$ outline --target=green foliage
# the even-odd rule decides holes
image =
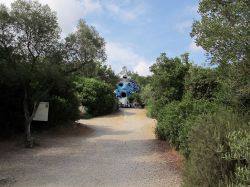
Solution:
[[[108,83],[115,84],[118,79],[112,70],[103,63],[106,59],[105,46],[104,40],[94,28],[87,25],[84,20],[80,20],[76,32],[72,33],[66,38],[64,44],[60,39],[60,29],[58,25],[56,14],[46,5],[42,5],[36,1],[15,0],[10,9],[3,5],[0,5],[0,87],[0,106],[1,118],[0,129],[5,135],[7,131],[14,132],[20,129],[26,129],[26,133],[30,135],[30,125],[35,114],[39,101],[50,101],[49,119],[49,123],[54,124],[64,121],[78,119],[78,112],[79,102],[71,76],[75,76],[80,74],[90,77],[95,77]],[[111,88],[105,84],[104,89],[107,93]],[[107,96],[106,97],[108,103],[111,99]],[[102,86],[99,91],[103,92]],[[108,111],[110,107],[106,104]],[[25,123],[25,128],[21,126]],[[116,101],[111,101],[112,104]]]
[[[59,38],[60,29],[58,25],[57,20],[56,13],[52,11],[47,5],[42,5],[36,1],[30,1],[18,0],[11,4],[11,10],[9,13],[10,19],[12,20],[4,29],[8,30],[2,35],[4,43],[6,44],[5,47],[11,47],[12,53],[16,53],[20,55],[20,61],[28,63],[33,63],[37,62],[38,58],[46,55],[54,50]],[[18,35],[18,37],[10,37],[14,35]]]
[[[195,38],[197,44],[201,46],[205,49],[212,63],[218,64],[220,69],[220,75],[224,88],[228,88],[228,93],[224,96],[222,91],[219,95],[225,98],[234,102],[229,103],[242,112],[248,112],[250,108],[250,62],[249,34],[250,26],[250,13],[249,15],[250,4],[248,0],[243,0],[233,1],[227,0],[223,1],[201,0],[199,6],[199,12],[201,16],[200,20],[194,22],[191,36]],[[231,95],[231,99],[227,97]]]
[[[152,90],[152,108],[153,113],[150,115],[153,117],[157,117],[158,114],[157,114],[160,109],[166,104],[173,101],[177,100],[181,100],[184,93],[184,80],[189,68],[189,64],[185,61],[184,62],[179,58],[168,58],[165,53],[162,53],[157,59],[155,64],[152,65],[150,69],[153,74],[151,78],[151,80],[150,84],[153,89]]]
[[[144,107],[145,104],[143,103],[140,93],[135,93],[131,95],[128,97],[128,99],[130,103],[137,103],[139,106]]]
[[[85,21],[81,18],[77,26],[77,30],[73,33],[69,34],[69,36],[65,38],[66,43],[65,41],[66,53],[67,61],[69,61],[71,66],[73,65],[73,69],[74,71],[77,67],[79,73],[79,68],[81,74],[88,77],[92,75],[92,72],[95,72],[95,69],[98,64],[104,62],[106,59],[105,47],[105,43],[103,38],[99,36],[99,34],[94,27],[87,25]]]
[[[184,86],[184,79],[188,69],[188,64],[183,64],[179,58],[168,58],[165,53],[162,53],[157,59],[155,64],[151,66],[151,69],[150,69],[153,74],[151,80],[151,85],[156,91],[154,92],[154,96],[157,100],[157,98],[162,98],[164,97],[167,103],[176,100],[181,100],[182,96],[183,96]]]
[[[91,78],[97,79],[105,82],[109,84],[110,84],[115,87],[115,86],[119,80],[119,78],[114,72],[111,68],[111,67],[104,64],[97,63],[94,68],[96,68],[92,71],[88,72],[89,73],[85,75],[86,77]],[[88,69],[89,68],[86,68],[86,72]],[[86,73],[82,73],[80,74],[84,74]]]
[[[50,61],[45,62],[42,60],[54,53],[58,50],[59,37],[60,29],[59,29],[55,12],[51,11],[47,5],[44,6],[36,1],[32,1],[16,0],[11,6],[10,11],[2,5],[0,8],[0,22],[1,26],[0,28],[1,32],[0,37],[0,47],[1,51],[0,56],[0,61],[5,68],[7,69],[8,73],[3,72],[3,77],[11,74],[15,72],[14,78],[18,86],[19,84],[21,91],[22,106],[23,110],[22,113],[24,116],[24,121],[19,121],[24,123],[26,135],[26,139],[30,146],[34,145],[31,137],[31,133],[30,129],[31,123],[34,117],[40,101],[45,99],[54,83],[55,82],[48,82],[46,75],[49,71],[47,72],[48,64],[53,65]],[[5,83],[3,84],[8,84],[9,79],[4,79]],[[10,91],[14,91],[10,86]],[[50,76],[51,80],[55,80]]]
[[[118,105],[117,101],[113,92],[113,87],[110,85],[102,81],[97,80],[92,78],[81,78],[81,77],[75,81],[76,90],[77,90],[79,98],[83,106],[86,107],[88,113],[92,114],[93,115],[101,115],[108,114],[117,110],[118,109]]]
[[[146,76],[141,76],[137,73],[130,73],[129,76],[131,76],[131,80],[132,79],[142,88],[146,86],[146,85],[150,83],[150,77],[149,76],[145,77]]]
[[[215,98],[216,94],[219,89],[219,81],[218,81],[216,69],[212,69],[199,67],[193,66],[195,67],[190,67],[188,76],[186,76],[186,83],[185,81],[186,92],[192,96],[192,98],[197,99],[206,99],[211,101],[216,99]]]
[[[22,95],[23,91],[21,86],[17,84],[12,84],[0,81],[0,120],[1,118],[0,125],[0,136],[7,136],[14,135],[14,134],[23,130],[23,124],[24,120],[22,100],[23,98],[19,96]],[[19,123],[16,122],[18,121]]]
[[[145,106],[146,110],[146,115],[151,118],[156,118],[158,114],[158,111],[157,113],[154,106],[155,106],[151,100],[149,102],[148,100],[146,107]]]
[[[208,113],[213,113],[217,111],[217,107],[215,104],[205,100],[191,100],[189,97],[181,101],[175,101],[167,105],[159,112],[157,126],[155,131],[157,136],[161,139],[167,140],[173,145],[180,150],[185,157],[189,157],[189,150],[188,143],[189,141],[188,134],[194,122],[198,116]]]
[[[212,62],[220,64],[225,63],[244,61],[249,60],[249,42],[250,18],[249,10],[250,8],[250,4],[248,0],[241,0],[233,1],[227,0],[223,1],[205,0],[201,0],[199,6],[199,12],[201,16],[201,20],[194,22],[192,31],[191,36],[195,37],[197,44],[201,46],[208,52],[211,57]]]
[[[60,30],[57,20],[56,13],[52,11],[47,5],[42,5],[36,1],[16,0],[11,6],[10,10],[1,4],[0,9],[0,87],[1,91],[0,95],[0,103],[1,121],[0,126],[1,134],[10,134],[20,130],[25,130],[27,141],[32,141],[30,127],[40,101],[50,101],[49,120],[50,126],[57,124],[62,124],[62,121],[75,120],[79,118],[79,101],[70,76],[75,76],[80,74],[89,77],[93,77],[115,85],[118,79],[112,70],[103,63],[106,59],[105,46],[104,40],[94,28],[87,25],[84,20],[80,20],[76,32],[72,33],[65,39],[65,43],[59,42]],[[96,115],[108,113],[116,109],[117,104],[112,94],[113,90],[109,84],[95,83],[95,87],[90,86],[88,91],[92,89],[91,94],[95,92],[101,92],[94,95],[86,95],[87,101],[82,98],[81,102],[88,105],[88,111]],[[95,101],[91,100],[94,96],[98,97]],[[105,107],[99,108],[103,106],[95,102],[101,103]],[[98,99],[103,97],[104,101]]]
[[[199,1],[199,12],[201,16],[200,20],[194,22],[191,35],[195,40],[197,45],[202,47],[207,53],[208,60],[217,66],[211,69],[193,66],[189,63],[188,54],[181,55],[181,58],[167,58],[165,54],[161,54],[156,63],[151,67],[152,77],[150,84],[145,87],[145,93],[142,92],[142,98],[145,99],[146,106],[149,116],[157,119],[156,135],[161,139],[167,140],[178,149],[188,159],[185,165],[184,180],[184,186],[194,187],[195,186],[250,186],[250,165],[249,161],[250,145],[250,126],[249,122],[250,100],[250,50],[249,45],[250,13],[249,15],[250,4],[248,0],[242,0],[234,1],[226,0],[222,1],[206,0]]]
[[[63,121],[74,120],[78,119],[79,115],[78,106],[79,108],[79,102],[74,92],[74,86],[71,79],[64,76],[59,70],[60,67],[56,66],[47,66],[43,64],[39,67],[40,71],[36,74],[31,74],[32,78],[30,82],[31,86],[29,92],[32,96],[28,106],[32,107],[32,104],[36,98],[40,97],[39,93],[44,93],[43,100],[41,101],[46,101],[50,102],[49,115],[49,119],[50,127]],[[1,77],[0,88],[1,89],[0,98],[1,123],[0,128],[4,135],[8,135],[16,133],[24,130],[23,124],[24,120],[23,107],[23,98],[24,92],[21,80],[17,80],[17,76],[16,76],[2,66],[5,71],[0,73]],[[24,65],[16,67],[19,73],[25,76],[26,72],[22,69]],[[48,85],[52,85],[53,87],[45,93],[44,92],[48,86]]]
[[[190,149],[191,151],[190,158],[187,162],[184,173],[184,186],[246,186],[250,184],[250,177],[249,173],[250,165],[250,125],[246,122],[250,120],[245,116],[239,115],[229,111],[222,111],[216,114],[209,114],[201,117],[194,125],[190,133]]]
[[[47,99],[50,103],[49,114],[49,121],[50,125],[58,125],[63,122],[71,120],[74,121],[78,119],[79,119],[80,115],[79,114],[79,110],[80,102],[76,94],[76,93],[73,81],[74,79],[70,77],[65,77],[61,75],[58,79],[60,78],[61,80],[55,84],[49,93]],[[55,77],[56,73],[53,73],[53,76],[51,73],[51,76]]]
[[[64,122],[70,120],[74,121],[78,119],[79,119],[79,109],[78,111],[79,102],[77,96],[74,95],[74,93],[71,93],[71,97],[63,97],[65,98],[58,96],[51,96],[49,100],[50,104],[49,115],[49,123],[52,125],[57,125],[62,122]]]
[[[250,28],[250,13],[249,15],[250,4],[248,0],[229,1],[229,0],[222,1],[202,0],[199,4],[199,12],[201,16],[200,20],[194,22],[191,36],[195,38],[197,44],[206,50],[209,60],[213,63],[218,65],[215,71],[217,71],[217,78],[211,70],[203,70],[202,74],[199,69],[197,80],[195,74],[187,78],[187,87],[188,91],[194,98],[199,99],[200,95],[221,105],[232,108],[241,114],[237,114],[230,111],[220,112],[216,114],[208,114],[196,120],[189,134],[190,148],[191,153],[186,165],[184,175],[184,186],[246,186],[250,185],[250,169],[249,165],[250,141],[250,129],[248,116],[250,107],[250,76],[249,72],[250,68],[249,32]],[[202,83],[198,90],[195,84],[190,85],[191,82],[198,83]],[[200,90],[205,90],[204,86],[210,88],[208,93]],[[205,79],[199,75],[209,75]]]
[[[216,100],[219,102],[232,107],[241,112],[246,113],[250,111],[250,76],[249,72],[250,68],[250,63],[244,65],[243,63],[238,63],[240,64],[233,64],[225,65],[218,67],[218,80],[221,86],[216,95]]]

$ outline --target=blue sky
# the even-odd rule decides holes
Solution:
[[[149,75],[149,66],[153,64],[155,60],[162,52],[166,52],[168,56],[173,57],[178,56],[186,52],[190,52],[190,58],[194,63],[202,65],[205,61],[205,57],[204,52],[201,48],[196,46],[189,34],[191,30],[192,21],[199,19],[197,11],[198,7],[198,0],[110,0],[38,0],[43,4],[48,4],[52,10],[57,12],[59,24],[62,29],[62,35],[63,37],[76,29],[77,22],[81,18],[85,19],[88,24],[94,26],[106,42],[106,49],[108,57],[107,64],[111,65],[112,69],[117,73],[121,71],[122,66],[127,66],[129,70],[135,71],[142,75]],[[0,2],[9,5],[14,0],[0,0]]]

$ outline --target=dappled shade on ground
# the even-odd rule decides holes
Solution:
[[[122,109],[120,113],[86,120],[80,120],[71,129],[68,127],[56,133],[44,133],[39,135],[40,146],[33,149],[24,149],[14,144],[8,143],[9,147],[0,150],[0,178],[10,178],[11,185],[16,186],[96,186],[179,186],[181,178],[180,174],[181,164],[180,156],[164,142],[155,139],[154,133],[155,121],[146,117],[144,110],[138,109]],[[2,146],[7,143],[1,143]]]

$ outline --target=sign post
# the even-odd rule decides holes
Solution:
[[[32,119],[35,121],[48,121],[48,116],[49,106],[49,102],[40,102],[38,107],[34,118]]]

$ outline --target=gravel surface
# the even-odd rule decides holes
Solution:
[[[105,187],[125,187],[127,186],[140,187],[180,186],[181,178],[181,159],[178,153],[170,148],[166,143],[155,139],[154,132],[155,120],[147,118],[145,114],[145,110],[139,109],[121,109],[120,113],[86,120],[79,120],[77,125],[73,128],[67,128],[55,133],[49,132],[38,135],[40,146],[30,149],[25,149],[13,142],[0,142],[0,186],[16,186],[20,187],[51,186],[69,187],[80,186],[92,187],[96,186]]]

